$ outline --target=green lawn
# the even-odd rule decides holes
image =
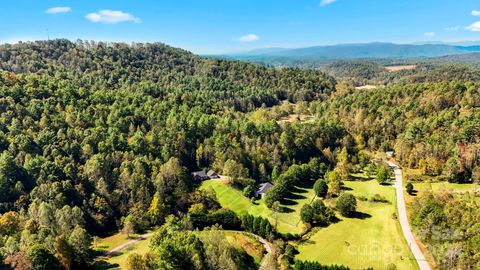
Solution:
[[[108,258],[103,258],[113,267],[109,269],[122,269],[126,259],[131,253],[145,254],[148,250],[149,239],[145,239],[138,242],[122,250],[116,255]],[[130,239],[124,233],[117,233],[117,234],[104,238],[99,239],[94,245],[94,250],[104,252],[112,249],[129,241],[138,236],[139,235],[132,235]]]
[[[119,268],[112,268],[115,269],[123,269],[126,260],[130,254],[135,253],[143,255],[149,251],[149,239],[145,239],[138,242],[120,251],[120,255],[114,256],[108,259],[107,262],[113,265],[119,265]]]
[[[462,192],[469,191],[473,191],[478,188],[479,188],[479,186],[475,184],[461,184],[445,182],[414,182],[413,185],[414,185],[414,189],[420,192],[423,191],[446,191],[455,192],[457,191]]]
[[[348,218],[340,217],[341,221],[321,229],[308,240],[298,246],[299,254],[296,259],[318,261],[325,264],[343,264],[355,269],[361,269],[369,267],[376,269],[384,269],[390,263],[394,263],[398,269],[418,269],[416,264],[403,237],[398,221],[392,218],[392,214],[396,213],[395,194],[394,188],[390,186],[380,186],[375,180],[365,182],[345,182],[346,190],[356,196],[363,196],[368,198],[376,194],[380,194],[389,200],[392,204],[374,203],[366,201],[358,201],[358,211],[362,214],[363,218]]]
[[[241,191],[221,182],[214,180],[207,180],[202,185],[201,189],[213,188],[222,207],[227,208],[237,213],[237,214],[248,213],[255,216],[261,216],[269,219],[273,226],[275,225],[276,219],[276,215],[278,215],[278,231],[285,233],[300,233],[304,228],[304,226],[300,219],[300,208],[306,203],[310,203],[315,196],[312,188],[303,188],[297,187],[292,194],[282,202],[282,206],[286,211],[277,214],[269,209],[265,204],[263,199],[258,201],[254,205],[249,199],[245,197]]]

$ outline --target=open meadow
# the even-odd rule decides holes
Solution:
[[[402,235],[399,223],[393,216],[396,212],[395,191],[392,186],[381,186],[375,181],[355,182],[349,181],[344,183],[347,191],[358,197],[372,198],[376,193],[384,197],[391,203],[370,202],[358,200],[357,217],[351,218],[339,217],[342,221],[321,229],[306,241],[298,245],[299,253],[296,258],[302,260],[313,260],[328,264],[342,264],[355,269],[363,269],[369,267],[376,269],[385,269],[386,265],[392,263],[396,265],[397,269],[417,269],[417,266]]]
[[[222,207],[227,208],[238,214],[247,213],[256,216],[261,216],[269,219],[274,227],[277,222],[277,228],[280,233],[300,233],[304,230],[304,226],[300,219],[300,210],[303,205],[312,201],[315,197],[313,189],[305,187],[296,187],[287,198],[282,201],[283,212],[279,213],[275,213],[266,206],[263,199],[259,200],[254,203],[243,195],[242,191],[222,182],[214,180],[208,180],[203,183],[201,188],[204,189],[213,188]]]

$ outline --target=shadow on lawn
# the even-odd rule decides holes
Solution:
[[[281,200],[280,203],[285,206],[293,206],[298,204],[299,203],[291,199],[290,199],[285,198]]]
[[[306,197],[304,195],[290,192],[290,193],[285,196],[285,199],[290,200],[296,200],[305,199]]]
[[[305,188],[294,187],[290,189],[290,192],[293,193],[301,194],[308,193],[308,190],[304,189]]]
[[[354,181],[365,182],[373,180],[375,178],[370,177],[366,177],[351,175],[349,175],[348,178],[350,181]]]
[[[96,260],[93,265],[93,269],[102,270],[113,269],[117,269],[119,268],[119,264],[112,264],[104,260]]]
[[[308,181],[302,181],[300,182],[296,185],[298,188],[309,189],[313,188],[315,182],[310,180]]]
[[[283,206],[281,210],[282,213],[291,213],[296,211],[288,207],[284,206]]]
[[[362,220],[373,217],[371,215],[367,213],[359,212],[358,211],[356,212],[352,215],[352,218],[360,219]]]
[[[407,194],[414,197],[416,197],[418,194],[418,190],[414,190],[410,193]]]

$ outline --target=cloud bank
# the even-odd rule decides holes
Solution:
[[[86,15],[86,19],[87,19],[92,22],[99,23],[114,24],[124,22],[140,23],[141,21],[140,19],[131,14],[120,11],[108,10],[101,10],[99,11],[94,13],[90,13]]]
[[[243,36],[237,39],[240,42],[251,42],[259,40],[261,38],[258,35],[254,34],[249,34],[244,36]]]
[[[71,7],[54,7],[47,9],[45,12],[49,14],[62,14],[71,12]]]

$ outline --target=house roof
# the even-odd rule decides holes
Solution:
[[[266,193],[269,189],[273,187],[273,185],[272,184],[267,182],[268,183],[264,183],[260,184],[259,189],[258,187],[257,193],[260,194]]]
[[[205,171],[206,170],[202,170],[200,171],[192,172],[192,174],[193,176],[206,177],[207,175]]]
[[[209,176],[217,175],[217,173],[213,170],[209,170],[207,173],[208,177]]]

